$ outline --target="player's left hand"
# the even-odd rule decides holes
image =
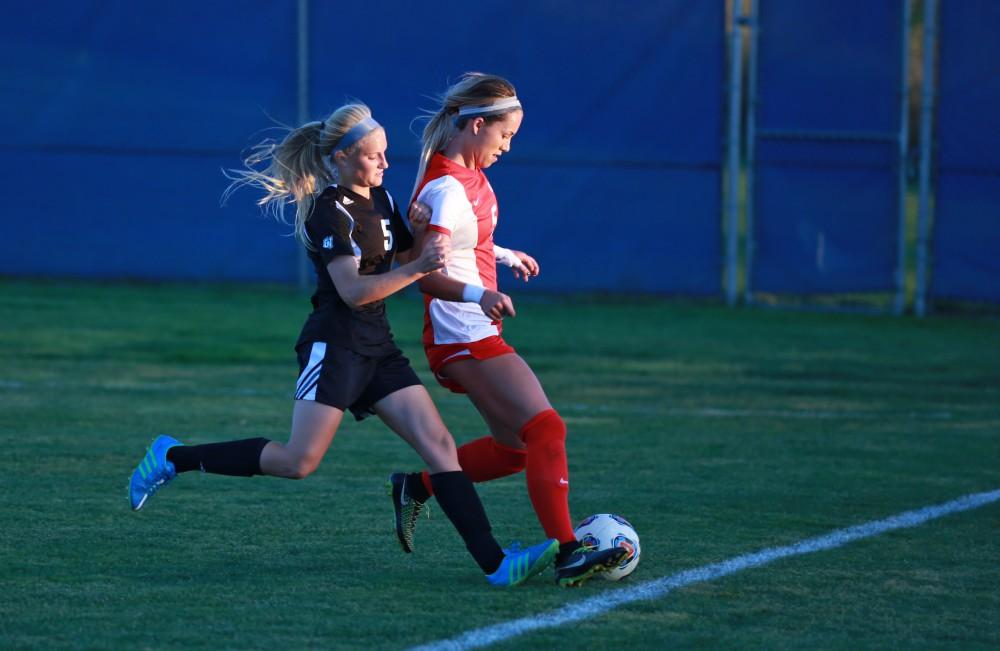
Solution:
[[[416,201],[411,204],[408,214],[408,218],[414,234],[423,231],[430,221],[432,214],[431,208],[426,204]]]
[[[531,256],[521,251],[512,250],[511,252],[516,256],[520,264],[511,268],[516,278],[524,280],[526,282],[532,277],[538,276],[540,272],[540,268],[536,260]]]
[[[480,306],[484,314],[492,320],[497,322],[501,320],[506,316],[516,316],[512,300],[508,295],[487,289],[480,299]]]

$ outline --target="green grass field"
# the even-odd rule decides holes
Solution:
[[[0,554],[0,649],[111,648],[144,649],[396,649],[452,637],[474,628],[534,615],[675,573],[1000,486],[1000,322],[987,318],[912,318],[730,309],[713,304],[639,299],[523,298],[505,333],[536,371],[568,423],[573,518],[610,510],[629,517],[642,536],[643,560],[633,577],[618,583],[595,581],[571,592],[554,586],[551,571],[514,590],[489,588],[439,509],[418,525],[415,554],[402,555],[393,539],[383,481],[391,470],[417,467],[417,456],[379,422],[345,423],[320,469],[304,482],[184,474],[135,514],[126,505],[126,478],[155,433],[170,433],[191,444],[256,435],[285,440],[297,370],[291,348],[307,308],[307,299],[289,288],[65,283],[0,282]],[[539,631],[495,645],[501,649],[824,648],[1000,648],[1000,503],[829,550],[788,559],[682,589],[569,626]],[[393,328],[460,443],[485,432],[470,403],[431,384],[418,342],[421,309],[414,294],[391,301]],[[520,476],[479,486],[500,541],[542,539]]]

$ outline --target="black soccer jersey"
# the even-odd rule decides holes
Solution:
[[[312,341],[323,341],[330,345],[346,348],[367,356],[381,356],[393,352],[395,348],[386,315],[384,302],[379,300],[352,310],[341,298],[327,270],[327,264],[339,255],[353,256],[362,275],[379,274],[390,271],[395,253],[411,249],[413,241],[396,205],[389,193],[380,187],[372,188],[368,199],[344,187],[331,185],[316,198],[313,210],[305,225],[307,235],[314,248],[307,253],[317,272],[317,288],[312,298],[313,310],[302,329],[297,345]]]

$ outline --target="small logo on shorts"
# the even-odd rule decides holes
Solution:
[[[332,249],[333,247],[333,240],[332,236],[328,236],[324,238],[322,245],[324,249]]]

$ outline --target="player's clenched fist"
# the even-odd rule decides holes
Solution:
[[[429,206],[419,201],[414,201],[409,208],[408,217],[412,232],[415,234],[423,231],[429,222],[433,212]]]
[[[494,320],[500,320],[505,316],[515,316],[515,313],[512,301],[510,297],[502,293],[490,290],[485,290],[479,302],[481,308],[486,316]]]

